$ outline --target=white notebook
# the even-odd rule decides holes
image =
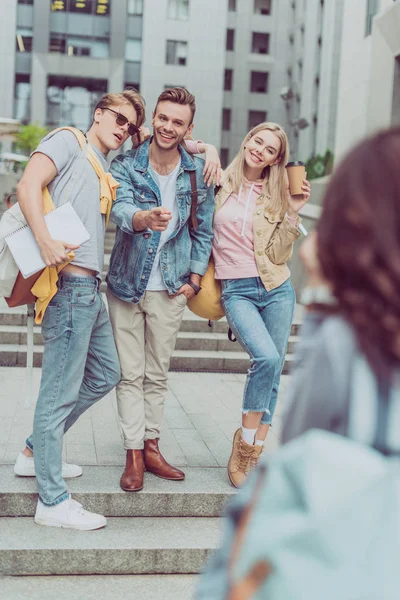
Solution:
[[[28,225],[26,225],[13,232],[5,237],[6,242],[21,273],[25,279],[46,267],[46,265],[42,259],[39,248]],[[70,203],[68,202],[46,214],[45,220],[51,236],[54,239],[64,241],[76,245],[81,245],[90,239],[90,235]]]

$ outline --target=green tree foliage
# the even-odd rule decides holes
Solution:
[[[41,140],[48,132],[47,128],[41,126],[36,122],[31,124],[25,125],[21,125],[19,131],[15,137],[15,144],[16,150],[21,152],[24,154],[29,156],[36,148]]]
[[[331,173],[333,166],[334,156],[332,152],[328,149],[325,153],[325,155],[315,155],[308,159],[306,163],[307,179],[310,180],[325,176]]]

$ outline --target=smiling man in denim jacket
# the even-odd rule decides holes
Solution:
[[[109,310],[121,366],[122,377],[117,389],[117,403],[126,452],[126,467],[119,483],[124,491],[137,491],[143,488],[144,469],[164,479],[183,480],[185,476],[183,472],[167,463],[159,451],[158,442],[167,388],[167,373],[186,303],[200,288],[201,277],[206,271],[211,250],[214,201],[213,188],[205,185],[202,174],[204,163],[199,158],[192,159],[181,146],[185,136],[191,134],[195,109],[195,98],[183,88],[166,89],[159,97],[152,119],[153,137],[137,148],[115,158],[110,171],[120,184],[111,217],[117,225],[116,240],[112,253],[107,281]],[[192,192],[190,172],[195,173],[198,192],[196,217],[191,219]]]

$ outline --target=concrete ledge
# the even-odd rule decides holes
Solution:
[[[182,482],[174,482],[163,480],[149,473],[145,473],[145,486],[142,491],[134,493],[124,492],[119,486],[119,480],[123,470],[119,467],[86,467],[83,474],[80,478],[68,480],[68,488],[76,500],[82,503],[86,509],[112,517],[218,517],[223,513],[224,505],[236,492],[227,479],[226,468],[185,468],[186,479]],[[12,466],[2,465],[0,469],[1,490],[0,495],[0,517],[32,517],[35,513],[37,498],[35,477],[15,477]]]
[[[39,576],[31,577],[6,577],[0,578],[0,587],[3,599],[28,600],[44,600],[48,599],[67,600],[74,598],[78,600],[96,600],[110,598],[118,600],[125,598],[129,600],[133,599],[144,600],[188,600],[194,596],[198,575],[142,575],[108,576],[104,575],[96,576],[85,575],[72,577],[66,576],[43,577]]]
[[[0,553],[0,575],[55,575],[138,574],[163,573],[167,574],[180,573],[198,573],[212,551],[219,544],[221,520],[205,518],[109,518],[107,527],[101,530],[89,532],[82,532],[36,525],[32,518],[3,518],[1,522]]]

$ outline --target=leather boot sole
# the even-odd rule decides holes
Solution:
[[[129,488],[123,487],[120,483],[120,487],[123,491],[128,492],[135,492],[139,491],[143,489],[144,485],[140,486],[142,487],[134,488]]]
[[[177,477],[179,478],[173,477],[166,477],[158,474],[153,471],[151,471],[147,468],[146,467],[146,471],[155,475],[156,476],[165,480],[174,481],[182,481],[185,479],[185,475],[182,477]]]

